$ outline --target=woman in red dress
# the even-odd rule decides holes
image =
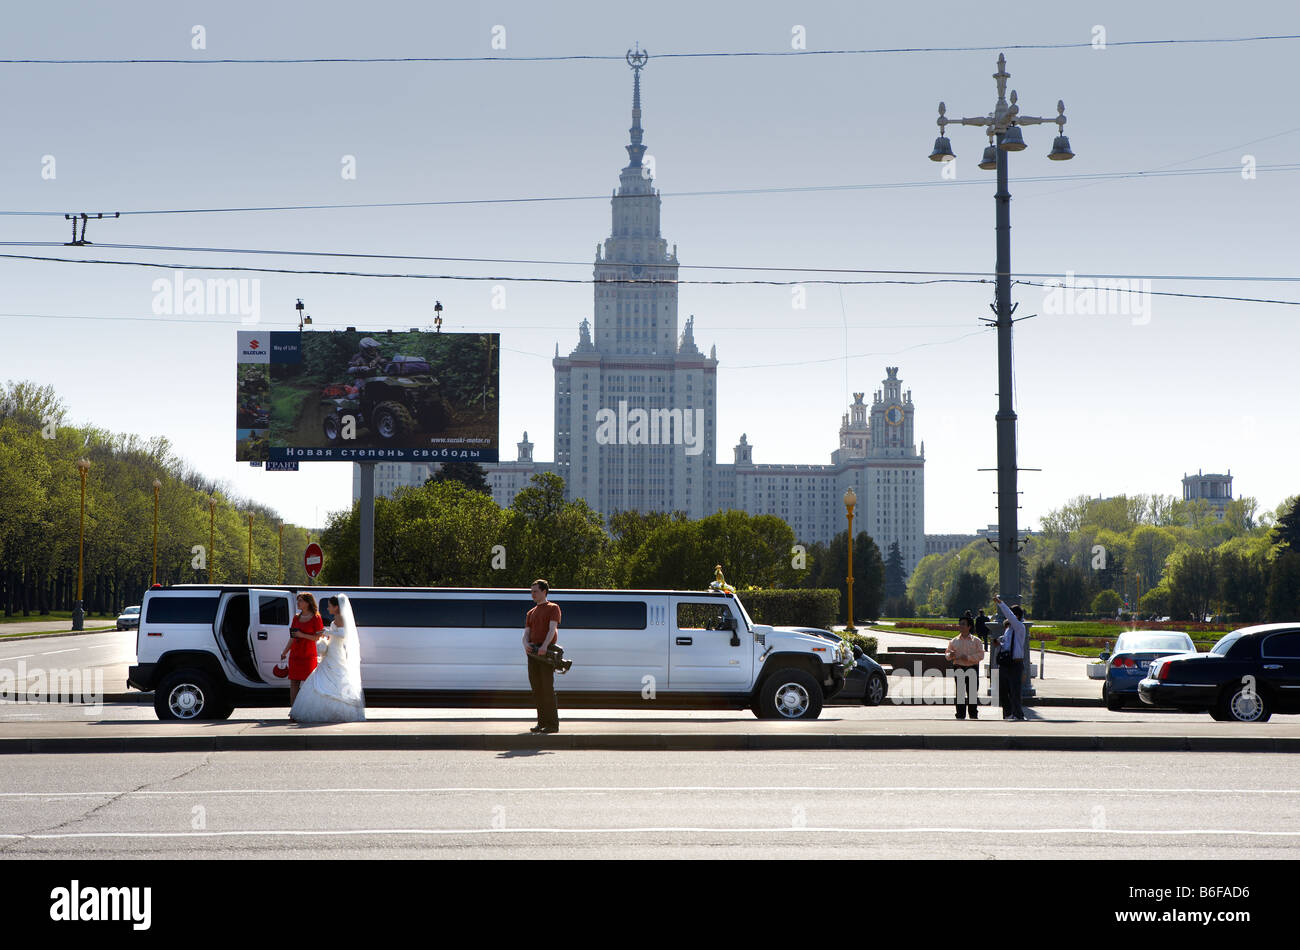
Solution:
[[[314,596],[309,593],[301,593],[297,599],[298,613],[291,622],[290,642],[281,656],[289,655],[288,676],[290,684],[290,705],[295,701],[302,682],[316,669],[318,660],[317,641],[324,626]]]

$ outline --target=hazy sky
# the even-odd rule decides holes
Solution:
[[[170,3],[24,5],[1,12],[3,58],[620,55],[637,41],[652,54],[642,80],[645,138],[663,195],[663,234],[686,265],[992,272],[994,259],[993,175],[975,168],[985,141],[976,128],[952,128],[956,180],[928,161],[940,98],[953,116],[986,114],[995,102],[995,51],[826,56],[655,59],[666,52],[790,50],[793,27],[804,27],[808,49],[1003,45],[1023,113],[1050,116],[1064,98],[1075,161],[1048,162],[1055,126],[1025,128],[1028,149],[1012,157],[1012,272],[1156,275],[1151,290],[1300,300],[1294,282],[1185,280],[1196,275],[1297,278],[1300,123],[1293,108],[1298,41],[1118,48],[1118,40],[1300,34],[1295,5],[1279,3],[899,4],[815,3]],[[594,201],[128,217],[89,224],[95,247],[70,248],[62,217],[0,216],[4,242],[54,242],[54,247],[3,247],[0,252],[83,258],[437,274],[590,278],[594,248],[610,231],[609,195],[625,162],[632,76],[623,61],[309,65],[1,65],[0,210],[61,212],[603,195]],[[1021,466],[1022,526],[1075,494],[1178,493],[1184,472],[1232,470],[1235,490],[1271,507],[1300,489],[1300,421],[1294,383],[1300,307],[1154,296],[1144,314],[1050,313],[1044,289],[1019,286],[1015,359]],[[891,364],[912,392],[926,455],[926,532],[968,532],[996,521],[995,465],[996,351],[987,284],[808,286],[806,310],[793,307],[790,287],[683,285],[679,320],[693,313],[699,346],[718,345],[718,459],[746,432],[758,463],[828,463],[851,391],[873,392]],[[287,475],[234,463],[234,316],[155,316],[153,283],[165,270],[0,259],[1,377],[55,384],[76,422],[167,438],[200,469],[307,525],[350,503],[351,465],[319,463]],[[578,322],[592,314],[591,285],[261,275],[261,327],[291,329],[299,296],[319,327],[427,327],[439,298],[448,329],[502,332],[502,458],[527,428],[539,459],[553,459],[552,354],[575,346]],[[542,260],[561,264],[482,264],[110,249],[108,243]],[[914,183],[918,186],[675,198],[679,191]],[[1226,172],[1102,181],[1030,182],[1031,177],[1203,168]],[[1107,49],[1016,50],[1014,44],[1087,42],[1104,26]],[[799,276],[682,268],[683,280]],[[193,26],[205,27],[206,50],[191,49]],[[1238,172],[1247,155],[1260,167],[1253,179]],[[345,155],[355,157],[356,179],[341,175]],[[504,27],[505,50],[492,50],[494,27]]]

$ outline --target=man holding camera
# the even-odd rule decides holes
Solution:
[[[529,731],[535,734],[552,734],[559,731],[558,714],[554,690],[555,667],[545,659],[548,648],[555,644],[561,619],[560,607],[548,600],[549,584],[545,579],[538,579],[532,584],[531,593],[535,606],[527,612],[523,636],[523,642],[527,655],[529,681],[538,711],[538,724]]]

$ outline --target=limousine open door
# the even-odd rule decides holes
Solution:
[[[260,679],[269,684],[287,685],[287,681],[276,677],[273,672],[274,668],[281,663],[281,655],[289,642],[290,626],[294,612],[294,596],[291,592],[268,590],[250,589],[250,617],[248,634],[250,648]]]

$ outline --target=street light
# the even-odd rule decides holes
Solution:
[[[157,585],[157,548],[158,526],[159,498],[159,492],[162,485],[160,480],[154,479],[152,483],[154,498],[153,545],[153,555],[151,587]]]
[[[1058,101],[1056,118],[1021,115],[1016,90],[1011,90],[1008,100],[1006,58],[1000,52],[994,74],[998,95],[994,110],[987,115],[973,118],[948,119],[943,101],[938,106],[940,136],[930,157],[934,161],[949,161],[955,158],[946,136],[947,123],[984,128],[990,142],[978,167],[997,171],[996,199],[996,326],[998,330],[999,408],[996,417],[998,445],[999,585],[1002,598],[1010,604],[1020,600],[1017,507],[1016,415],[1013,405],[1012,344],[1012,313],[1010,271],[1010,232],[1008,172],[1008,153],[1026,148],[1020,127],[1055,122],[1058,133],[1048,158],[1060,161],[1074,156],[1063,130],[1066,120],[1063,101]]]
[[[850,486],[844,493],[843,500],[845,505],[848,525],[848,536],[847,540],[848,552],[847,593],[847,619],[846,632],[854,632],[853,591],[853,533],[852,528],[854,511],[857,501],[855,490]]]
[[[84,562],[84,524],[86,480],[91,464],[86,458],[77,460],[76,465],[80,475],[81,495],[80,510],[78,566],[76,600],[72,618],[72,630],[77,631],[84,629],[83,588]]]

